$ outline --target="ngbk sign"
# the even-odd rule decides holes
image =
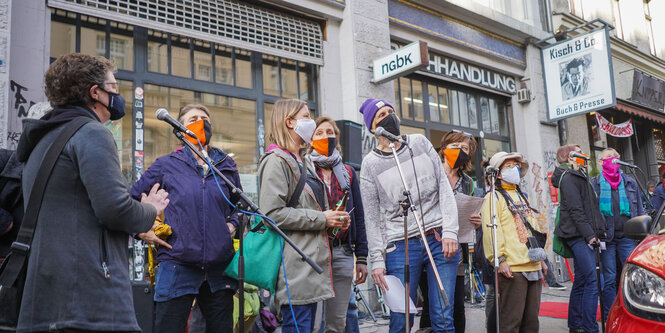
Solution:
[[[427,43],[422,41],[418,41],[407,45],[386,56],[380,58],[373,61],[373,83],[379,84],[408,74],[425,67],[429,66],[429,57],[427,47]]]

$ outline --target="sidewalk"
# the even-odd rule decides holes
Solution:
[[[472,304],[465,302],[466,312],[466,328],[465,332],[470,333],[482,333],[486,332],[485,325],[485,307],[484,303],[476,304]],[[553,318],[540,316],[540,333],[568,332],[567,319]],[[572,284],[569,282],[563,284],[567,290],[552,290],[547,287],[543,287],[541,302],[568,302],[570,291]],[[367,320],[361,320],[360,332],[367,333],[387,333],[389,321],[387,318],[381,318],[379,317],[376,324],[371,319]],[[420,318],[416,316],[412,332],[416,332]]]

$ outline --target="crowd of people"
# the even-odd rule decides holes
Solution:
[[[316,326],[327,332],[358,332],[358,319],[348,309],[354,298],[353,285],[363,283],[369,275],[384,292],[389,291],[388,274],[407,284],[414,301],[420,288],[424,304],[419,327],[438,332],[465,332],[465,269],[471,245],[459,242],[458,232],[462,223],[476,229],[475,262],[487,286],[486,319],[488,332],[507,332],[538,332],[542,279],[552,275],[544,248],[547,235],[535,221],[538,214],[520,187],[529,167],[527,157],[517,152],[498,152],[483,162],[489,172],[478,183],[468,175],[478,144],[472,135],[454,130],[444,135],[437,148],[422,134],[402,135],[397,111],[387,100],[367,99],[359,109],[368,132],[376,134],[378,127],[402,140],[394,142],[377,134],[376,146],[363,159],[360,173],[342,162],[340,131],[332,117],[323,116],[313,119],[306,102],[292,98],[275,102],[266,139],[268,146],[258,165],[259,207],[324,273],[318,274],[292,247],[285,245],[274,300],[283,332],[312,332]],[[54,60],[45,76],[45,93],[53,109],[39,119],[26,120],[17,152],[3,151],[0,227],[2,259],[15,249],[11,245],[17,234],[36,179],[43,177],[41,167],[55,139],[72,120],[84,117],[88,120],[66,143],[47,179],[31,244],[16,332],[140,331],[134,312],[128,269],[127,240],[133,236],[158,247],[154,321],[155,332],[185,332],[194,300],[206,322],[206,332],[233,332],[234,295],[240,286],[223,272],[234,256],[233,238],[242,237],[237,210],[233,207],[231,190],[216,178],[213,165],[237,187],[242,187],[234,158],[210,143],[215,123],[206,105],[190,104],[180,108],[177,120],[197,136],[185,136],[202,155],[185,146],[156,159],[131,189],[123,177],[113,136],[102,124],[125,116],[125,101],[119,94],[113,66],[106,58],[71,53]],[[576,144],[559,147],[552,183],[561,193],[559,218],[554,232],[574,254],[575,278],[570,295],[568,323],[571,332],[599,332],[596,319],[599,291],[603,297],[602,312],[606,315],[617,293],[617,273],[636,244],[622,233],[626,220],[645,213],[637,182],[611,162],[621,156],[610,147],[598,155],[601,174],[591,178],[586,170],[587,161]],[[456,199],[458,195],[484,197],[481,211],[459,217]],[[391,310],[389,332],[403,332],[415,317]],[[602,246],[602,290],[598,291],[594,247]],[[404,185],[397,162],[401,165],[413,208],[404,218]],[[653,205],[659,208],[665,197],[663,184],[653,185]],[[162,222],[171,227],[169,236],[155,232]],[[318,304],[323,306],[321,322],[316,323]],[[10,297],[5,287],[1,297]],[[493,295],[498,288],[499,302]]]

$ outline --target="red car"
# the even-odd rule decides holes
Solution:
[[[624,226],[625,235],[633,239],[643,240],[630,255],[623,269],[619,290],[619,294],[610,310],[606,325],[607,333],[620,332],[665,332],[665,229],[663,229],[664,219],[650,227],[652,218],[645,215],[628,220]]]

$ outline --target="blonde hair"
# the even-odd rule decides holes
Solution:
[[[291,151],[302,148],[304,147],[298,147],[296,143],[291,136],[285,122],[287,118],[294,118],[302,108],[308,104],[304,101],[299,99],[279,99],[274,105],[271,120],[271,127],[270,132],[267,137],[268,144],[274,144],[283,149]]]

